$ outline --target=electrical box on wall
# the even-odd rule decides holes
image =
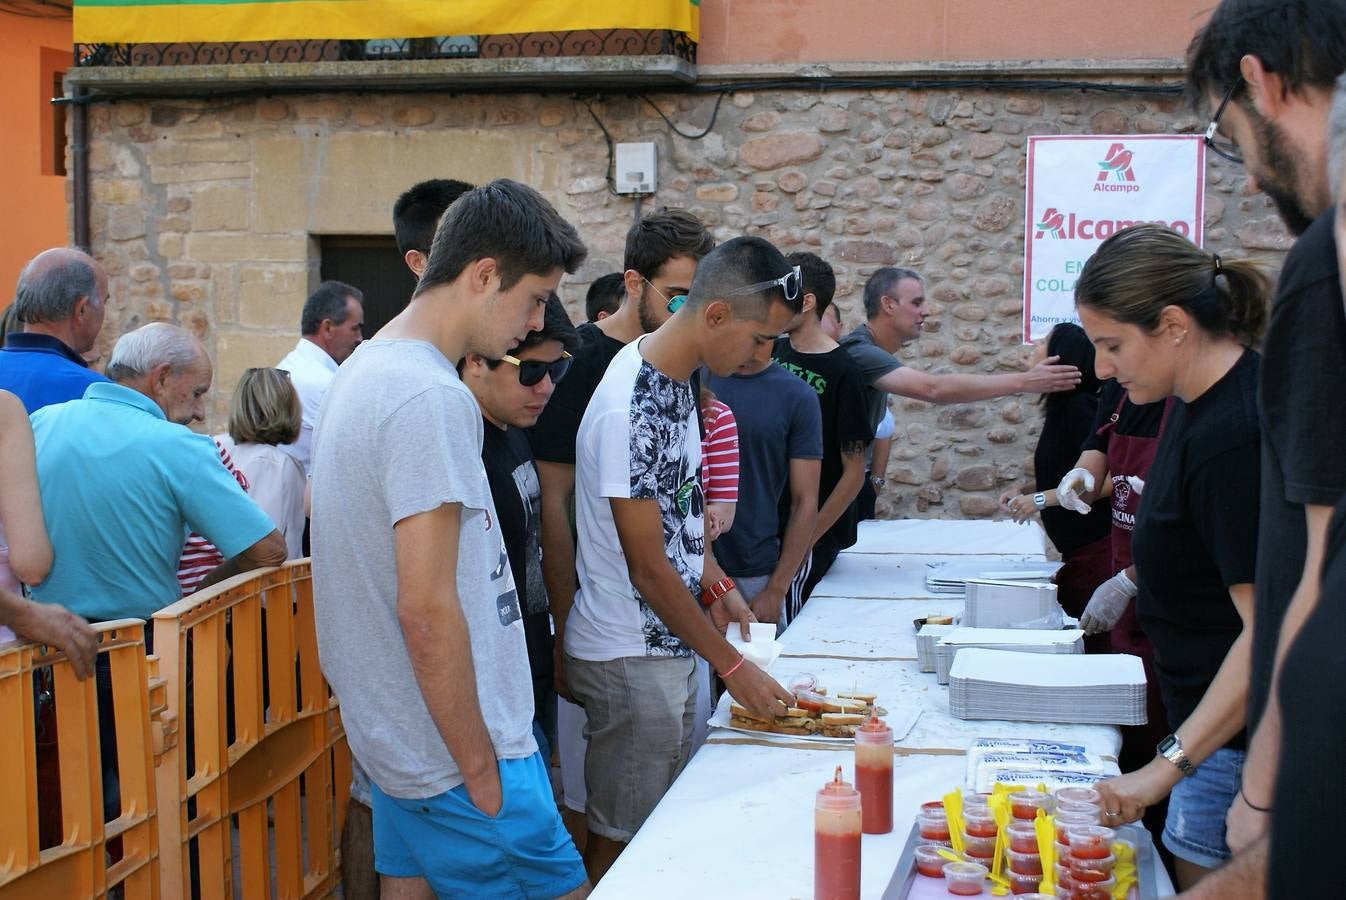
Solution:
[[[615,179],[616,191],[620,194],[653,194],[656,190],[656,150],[654,142],[641,142],[637,143],[617,143],[615,150]]]

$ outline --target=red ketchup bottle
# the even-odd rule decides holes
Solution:
[[[837,766],[833,780],[817,792],[815,806],[815,860],[814,900],[860,900],[861,846],[861,794],[843,780],[841,766]]]
[[[893,830],[893,770],[894,754],[892,730],[877,715],[872,715],[869,721],[857,728],[855,738],[855,763],[856,783],[862,799],[863,819],[863,832],[869,834],[886,834]]]

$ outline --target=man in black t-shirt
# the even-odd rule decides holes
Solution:
[[[571,365],[569,354],[578,348],[577,335],[559,299],[553,294],[547,301],[542,330],[530,332],[524,341],[502,360],[490,360],[470,353],[460,364],[461,377],[478,402],[485,422],[482,458],[520,604],[533,683],[535,724],[547,741],[542,754],[547,759],[555,739],[556,706],[552,685],[553,646],[547,594],[543,585],[540,549],[540,488],[531,448],[525,430],[533,425]]]
[[[1251,737],[1239,795],[1229,813],[1228,845],[1238,852],[1266,830],[1265,808],[1270,808],[1281,733],[1295,724],[1283,721],[1273,687],[1284,652],[1318,602],[1317,574],[1331,509],[1346,492],[1346,457],[1338,446],[1346,428],[1346,406],[1341,396],[1346,379],[1346,325],[1337,270],[1325,141],[1335,79],[1346,69],[1346,3],[1317,0],[1224,0],[1192,43],[1187,77],[1189,93],[1215,110],[1207,143],[1214,154],[1243,165],[1255,185],[1271,197],[1288,229],[1301,236],[1285,260],[1264,343],[1259,406],[1262,424],[1260,519],[1248,726]]]
[[[804,305],[772,352],[777,364],[804,380],[817,393],[822,420],[823,454],[818,488],[819,510],[813,534],[813,550],[792,585],[786,603],[786,623],[791,622],[841,550],[853,545],[856,539],[857,516],[855,502],[865,475],[865,447],[874,437],[865,403],[864,384],[859,369],[848,352],[824,332],[822,321],[832,303],[836,282],[831,266],[815,254],[800,252],[789,255],[786,261],[801,268]]]

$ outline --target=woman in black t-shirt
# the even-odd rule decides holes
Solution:
[[[1040,511],[1043,527],[1062,557],[1063,567],[1057,574],[1058,597],[1065,612],[1079,618],[1097,587],[1113,573],[1111,569],[1110,513],[1107,499],[1096,500],[1085,518],[1061,507],[1055,500],[1056,486],[1074,465],[1093,428],[1099,402],[1100,383],[1094,372],[1095,351],[1083,329],[1072,323],[1057,324],[1036,347],[1030,365],[1055,356],[1062,363],[1076,366],[1081,371],[1081,382],[1074,390],[1043,395],[1044,422],[1034,453],[1035,490],[1021,492],[1016,489],[1003,494],[1000,501],[1018,523],[1025,521],[1036,511]]]
[[[1223,820],[1240,784],[1249,661],[1253,571],[1256,553],[1259,441],[1256,396],[1259,356],[1250,348],[1265,328],[1271,283],[1258,266],[1243,260],[1223,261],[1165,226],[1142,223],[1105,240],[1085,266],[1075,288],[1079,316],[1097,350],[1096,371],[1100,378],[1115,377],[1137,404],[1177,397],[1144,483],[1130,486],[1143,492],[1132,540],[1139,592],[1135,603],[1140,623],[1153,643],[1155,665],[1172,733],[1160,743],[1155,759],[1137,770],[1099,784],[1108,825],[1134,820],[1167,795],[1171,801],[1162,840],[1174,855],[1178,886],[1184,889],[1229,858]]]

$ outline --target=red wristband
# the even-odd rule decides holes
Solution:
[[[704,589],[700,599],[704,607],[709,607],[718,601],[730,591],[735,588],[735,584],[732,579],[726,576],[713,584],[708,588]]]
[[[745,656],[740,655],[737,662],[727,670],[720,675],[721,679],[726,679],[736,672],[745,663]]]

